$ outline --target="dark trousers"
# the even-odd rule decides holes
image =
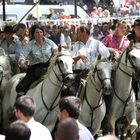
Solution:
[[[30,66],[29,67],[25,76],[19,83],[16,88],[17,93],[23,92],[25,93],[29,90],[30,86],[33,82],[37,80],[47,72],[47,69],[49,65],[49,62],[45,62],[47,63],[40,63]]]

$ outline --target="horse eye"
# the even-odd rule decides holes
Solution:
[[[59,60],[59,64],[63,64],[63,61],[61,60]]]
[[[132,59],[136,59],[136,57],[134,56],[131,57]]]
[[[99,69],[97,71],[100,75],[102,71],[103,70]]]
[[[0,71],[0,74],[3,74],[3,71]]]

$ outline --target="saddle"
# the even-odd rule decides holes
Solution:
[[[77,94],[76,96],[80,98],[82,102],[83,102],[86,89],[87,81],[85,79],[81,79],[81,81],[78,89]]]
[[[29,89],[31,89],[38,85],[42,80],[43,82],[43,78],[40,78],[31,84]],[[25,78],[23,77],[19,79],[19,82],[23,80],[21,79]]]

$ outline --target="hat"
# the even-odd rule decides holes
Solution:
[[[4,29],[4,32],[10,33],[14,33],[14,30],[12,26],[8,25],[6,25]]]
[[[133,23],[132,27],[136,26],[140,26],[140,19],[136,19],[134,22],[134,25]]]

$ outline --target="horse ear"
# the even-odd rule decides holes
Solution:
[[[99,59],[98,57],[100,56],[97,56],[92,64],[90,69],[94,71],[94,69],[95,69]]]
[[[130,50],[131,49],[134,43],[133,39],[132,41],[131,39],[129,46]]]
[[[6,54],[4,49],[2,48],[0,48],[0,56],[5,56]]]
[[[62,46],[60,44],[58,47],[58,52],[61,52],[62,48]]]

